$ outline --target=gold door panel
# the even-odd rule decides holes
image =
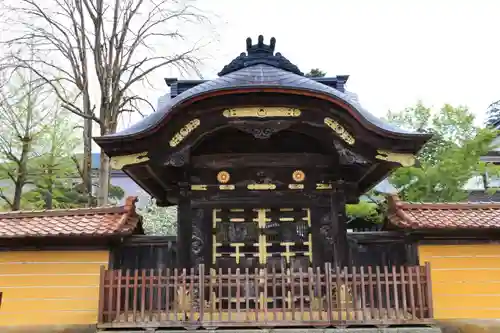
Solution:
[[[212,260],[216,267],[231,267],[254,268],[266,266],[288,266],[297,261],[306,262],[309,266],[312,260],[311,218],[309,208],[266,208],[234,209],[214,209],[212,214],[213,228],[213,247]]]

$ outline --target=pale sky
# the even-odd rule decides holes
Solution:
[[[222,0],[199,0],[198,7],[207,8],[220,17],[215,26],[220,40],[206,49],[210,56],[201,69],[205,78],[215,78],[218,71],[241,52],[245,51],[245,39],[251,36],[255,42],[258,34],[263,34],[267,43],[273,35],[277,40],[276,48],[305,73],[315,66],[332,75],[350,74],[347,89],[357,93],[363,106],[374,114],[380,116],[384,115],[388,109],[397,110],[410,106],[420,99],[427,105],[438,107],[445,103],[467,105],[482,121],[486,107],[493,101],[500,98],[500,29],[499,25],[500,1],[488,0],[313,0],[306,1],[290,0],[254,0],[250,1]],[[161,80],[168,75],[167,71],[160,71],[151,77],[156,87],[166,87]],[[168,90],[157,90],[148,92],[148,96],[156,105],[156,99]]]
[[[272,36],[277,39],[276,50],[284,55],[304,72],[316,67],[327,72],[327,76],[350,75],[347,89],[358,94],[361,104],[374,115],[383,116],[389,109],[395,111],[413,105],[420,99],[427,105],[437,108],[446,103],[454,105],[467,105],[483,122],[485,111],[490,103],[500,98],[500,38],[500,0],[311,0],[307,1],[291,0],[196,0],[196,6],[215,15],[211,31],[204,26],[182,30],[183,34],[194,39],[211,35],[212,29],[216,32],[214,41],[200,54],[205,60],[200,69],[206,79],[215,78],[218,71],[235,57],[245,50],[245,39],[251,36],[254,42],[259,34],[264,35],[267,44]],[[169,92],[163,78],[177,75],[166,67],[149,76],[148,80],[154,88],[134,90],[155,105],[159,97]],[[184,50],[177,41],[159,41],[154,47],[157,53],[170,54]],[[121,127],[130,125],[140,119],[139,114],[122,120]]]

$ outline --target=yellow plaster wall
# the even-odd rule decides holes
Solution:
[[[53,325],[62,325],[97,324],[99,274],[101,265],[107,266],[109,258],[109,251],[16,251],[0,252],[0,291],[2,295],[2,301],[0,305],[0,326]]]
[[[483,244],[479,245],[419,245],[419,259],[421,264],[431,262],[431,274],[433,295],[434,315],[436,319],[467,319],[471,318],[484,319],[500,318],[500,244]]]

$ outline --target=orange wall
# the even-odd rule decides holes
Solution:
[[[500,244],[484,244],[479,245],[419,245],[419,259],[421,264],[431,262],[431,273],[435,319],[468,319],[472,318],[483,319],[500,318]]]
[[[0,252],[0,292],[2,292],[2,302],[0,306],[0,326],[96,324],[97,320],[99,275],[101,265],[108,265],[109,251],[12,251],[10,252]]]

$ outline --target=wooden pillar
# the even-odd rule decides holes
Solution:
[[[346,223],[347,223],[345,203],[345,195],[343,183],[342,181],[337,181],[331,194],[331,201],[330,206],[331,212],[332,230],[334,241],[334,260],[335,264],[341,267],[349,265],[349,246],[347,238],[347,228]]]
[[[331,224],[331,219],[329,207],[317,206],[315,207],[311,207],[311,211],[312,223],[311,230],[313,245],[313,267],[319,267],[323,268],[325,262],[333,263],[333,247],[328,241],[325,233]]]
[[[192,232],[191,205],[189,196],[189,192],[186,187],[183,183],[181,190],[181,195],[179,199],[178,207],[177,228],[177,264],[179,268],[190,268],[192,264],[191,261]]]
[[[316,251],[320,252],[323,256],[321,261],[331,263],[335,266],[344,266],[349,264],[349,250],[347,238],[346,218],[345,207],[345,197],[344,188],[342,182],[337,182],[330,193],[330,202],[329,207],[324,210],[320,217],[319,226],[319,230],[315,232],[317,238],[319,238],[315,247]],[[315,265],[319,264],[315,259]]]
[[[211,226],[208,222],[206,218],[205,209],[201,208],[191,209],[192,215],[192,227],[191,252],[191,256],[192,263],[196,269],[200,265],[209,263],[208,259],[212,256],[208,256],[211,252],[211,247],[209,247],[209,237],[211,237],[211,230],[206,227]]]

